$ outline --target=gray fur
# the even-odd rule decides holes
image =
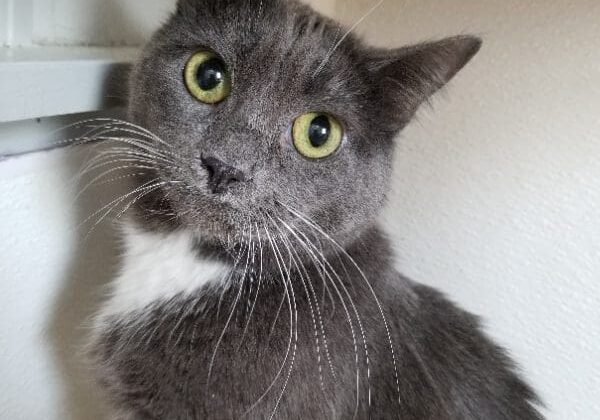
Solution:
[[[197,255],[238,263],[236,272],[222,288],[208,286],[190,296],[181,296],[111,320],[92,345],[97,375],[113,405],[126,419],[237,419],[241,418],[322,419],[541,419],[533,392],[519,378],[509,357],[481,332],[477,318],[459,309],[435,291],[404,278],[394,270],[389,242],[375,223],[389,187],[395,135],[409,122],[418,107],[455,75],[479,49],[480,40],[465,36],[391,51],[371,48],[351,34],[332,51],[345,32],[338,24],[291,0],[181,0],[176,13],[152,39],[131,76],[130,119],[161,138],[143,150],[169,157],[155,159],[151,175],[138,181],[140,186],[154,177],[168,183],[140,199],[135,206],[135,222],[144,229],[169,231],[185,229],[197,233]],[[181,75],[186,61],[199,47],[209,47],[222,57],[234,74],[232,95],[218,105],[202,105],[187,92]],[[298,115],[310,111],[329,112],[341,121],[346,132],[343,147],[330,158],[313,162],[300,156],[291,143],[291,124]],[[219,195],[211,191],[203,159],[208,155],[243,173],[243,180]]]

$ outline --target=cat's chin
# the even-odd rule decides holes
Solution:
[[[260,234],[264,234],[264,220],[252,212],[239,210],[229,206],[223,206],[215,209],[207,207],[200,208],[194,211],[185,210],[179,213],[178,218],[178,228],[193,231],[196,235],[212,242],[225,243],[230,245],[242,243],[256,238],[258,229],[263,230]]]
[[[228,217],[203,217],[199,214],[195,215],[182,215],[179,228],[193,233],[199,241],[211,247],[226,251],[235,251],[245,247],[262,245],[268,248],[273,242],[283,247],[283,243],[293,242],[293,237],[283,225],[276,225],[265,218],[252,214],[231,212]]]
[[[144,197],[133,206],[134,216],[136,222],[149,230],[158,231],[168,231],[187,230],[205,238],[209,238],[216,241],[226,241],[228,237],[235,237],[243,230],[241,220],[248,219],[243,213],[228,205],[203,197],[196,196],[192,199],[184,196],[173,190],[169,191],[159,190]]]
[[[145,197],[136,204],[135,209],[137,222],[150,230],[159,231],[177,231],[186,230],[202,241],[225,248],[233,248],[246,245],[250,242],[266,244],[270,241],[290,240],[295,235],[307,234],[310,230],[306,225],[300,228],[298,218],[281,203],[273,197],[266,199],[244,202],[222,196],[216,196],[199,191],[192,195],[185,195],[174,189],[169,191],[159,190]]]

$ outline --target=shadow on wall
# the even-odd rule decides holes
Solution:
[[[94,226],[100,216],[88,218],[105,205],[124,192],[125,186],[118,182],[91,188],[77,200],[77,221],[72,224],[78,227],[78,244],[66,279],[54,305],[53,316],[47,329],[57,366],[63,378],[65,400],[63,404],[62,411],[68,414],[70,420],[93,420],[105,418],[103,406],[85,358],[84,348],[86,339],[90,332],[91,320],[106,293],[108,283],[114,276],[118,258],[118,248],[116,240],[116,224],[111,221],[106,221]],[[97,146],[88,145],[74,148],[69,160],[69,170],[75,178],[86,160],[97,150]]]

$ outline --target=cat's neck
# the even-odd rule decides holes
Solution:
[[[153,230],[130,219],[123,223],[122,233],[124,241],[123,260],[121,273],[113,284],[112,296],[102,315],[103,319],[143,310],[151,306],[177,299],[191,298],[204,290],[218,291],[211,294],[217,299],[222,295],[220,290],[237,289],[239,284],[262,280],[264,290],[277,289],[289,282],[299,285],[307,280],[318,288],[327,283],[354,290],[363,285],[385,292],[385,279],[390,277],[393,267],[389,243],[376,226],[369,227],[351,244],[343,247],[335,243],[307,244],[292,246],[276,239],[260,243],[249,244],[245,247],[239,247],[235,253],[202,240],[199,234],[185,229],[176,229],[171,231]]]
[[[278,262],[282,264],[291,257],[299,261],[316,263],[320,260],[329,263],[335,262],[342,257],[353,265],[389,265],[393,257],[389,240],[375,221],[366,225],[348,232],[332,234],[317,226],[313,226],[310,230],[293,229],[292,233],[281,226],[278,230],[271,226],[269,235],[264,228],[249,235],[241,235],[224,238],[217,238],[199,229],[193,229],[175,221],[167,223],[163,219],[136,209],[123,224],[124,237],[132,239],[125,243],[135,243],[137,238],[143,238],[142,242],[146,242],[150,239],[160,243],[167,241],[171,238],[187,237],[192,254],[201,259],[214,260],[229,265],[242,265],[247,253],[254,259],[248,263],[253,266],[259,264],[259,255],[262,259],[263,269],[277,269]]]

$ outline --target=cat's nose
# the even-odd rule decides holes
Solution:
[[[235,184],[246,180],[245,174],[241,171],[229,165],[214,157],[206,157],[202,156],[201,161],[208,173],[208,187],[212,193],[217,194],[226,192],[229,188]]]

